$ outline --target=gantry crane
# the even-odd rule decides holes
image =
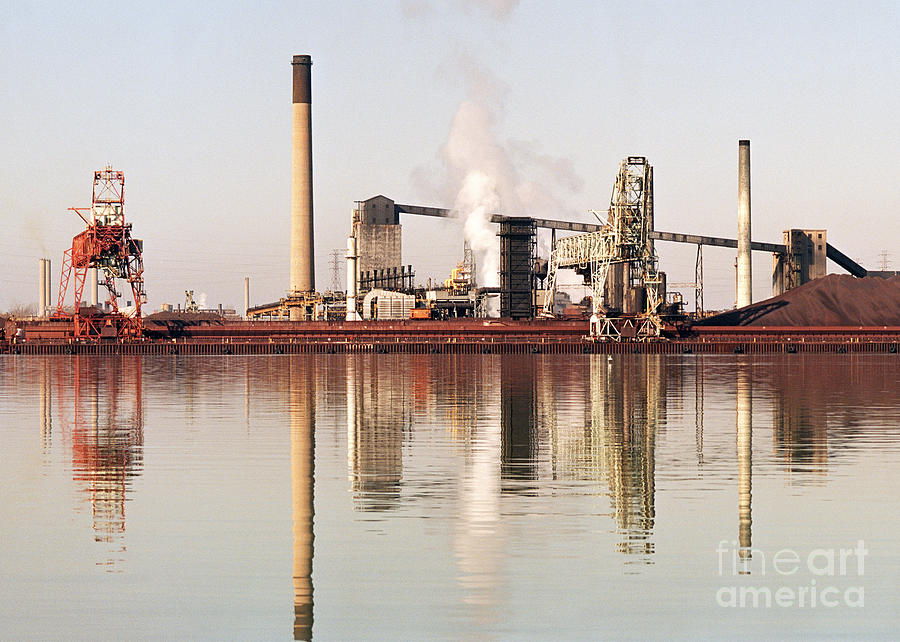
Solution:
[[[91,207],[87,208],[70,207],[85,223],[86,229],[73,238],[72,245],[64,254],[56,317],[69,318],[63,308],[70,280],[74,276],[74,337],[83,340],[99,340],[101,336],[112,336],[121,339],[139,339],[144,331],[140,307],[146,300],[143,278],[142,241],[131,237],[131,224],[125,221],[124,172],[107,167],[94,172]],[[109,313],[100,313],[95,309],[83,309],[81,305],[84,286],[89,268],[98,269],[98,279],[108,291]],[[116,280],[123,280],[131,290],[134,308],[121,310],[117,299],[123,294],[116,288]]]
[[[590,278],[592,297],[591,336],[600,339],[617,339],[626,335],[642,338],[659,337],[662,327],[659,315],[663,302],[661,295],[662,278],[658,270],[658,260],[651,235],[653,228],[653,186],[652,167],[644,157],[630,156],[620,163],[605,221],[595,212],[601,223],[600,231],[558,239],[552,249],[548,273],[548,284],[543,312],[544,316],[552,316],[558,268],[574,268]],[[636,289],[642,293],[643,309],[633,316],[611,316],[610,310],[624,307],[621,301],[605,301],[604,293],[610,277],[615,287],[610,288],[621,299]]]

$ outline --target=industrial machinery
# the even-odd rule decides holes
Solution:
[[[87,208],[69,208],[81,217],[87,228],[73,238],[72,247],[64,252],[56,317],[69,318],[63,308],[70,281],[74,279],[74,338],[85,340],[98,340],[102,337],[125,339],[139,338],[143,331],[141,305],[146,302],[143,278],[142,241],[131,237],[131,224],[125,222],[125,173],[108,167],[94,172],[91,207]],[[109,313],[99,313],[96,308],[82,309],[82,295],[89,268],[96,268],[108,293]],[[131,291],[133,305],[120,310],[118,299],[122,296],[116,285],[117,279],[125,282]]]
[[[451,271],[450,277],[444,281],[443,286],[450,294],[457,295],[466,294],[475,287],[476,282],[475,277],[476,266],[470,244],[466,241],[464,244],[464,257]]]
[[[662,274],[658,271],[658,260],[653,243],[653,187],[652,168],[644,157],[631,156],[621,162],[613,189],[606,222],[596,212],[601,224],[598,231],[561,239],[555,242],[550,259],[543,316],[552,317],[558,269],[569,268],[581,272],[590,283],[592,290],[591,336],[600,339],[618,339],[624,337],[651,338],[661,333],[660,309],[665,299]]]

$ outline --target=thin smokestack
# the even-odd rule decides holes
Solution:
[[[53,310],[52,297],[52,266],[51,259],[46,259],[46,280],[45,293],[46,297],[45,304],[46,315],[50,316]]]
[[[292,294],[315,291],[312,174],[311,81],[311,57],[307,55],[295,55],[292,60],[293,82],[292,147],[291,261],[290,286]],[[292,308],[291,316],[300,314],[300,308]]]
[[[88,269],[90,306],[97,309],[99,299],[98,292],[98,268],[95,267]]]
[[[46,290],[47,284],[47,273],[48,267],[45,259],[41,258],[39,261],[39,285],[38,308],[37,313],[39,317],[45,317],[46,315],[47,294]]]
[[[752,304],[751,225],[751,189],[750,166],[750,140],[739,140],[738,172],[738,189],[737,286],[737,308]]]
[[[357,280],[357,263],[356,238],[352,236],[348,238],[346,260],[347,258],[347,279],[346,308],[346,313],[345,317],[346,321],[359,321],[356,310],[356,298],[358,289]]]
[[[245,277],[244,282],[244,318],[247,319],[250,305],[250,277]]]

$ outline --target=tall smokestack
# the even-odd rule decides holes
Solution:
[[[47,272],[48,268],[46,259],[41,258],[39,261],[39,285],[38,308],[37,313],[39,317],[45,317],[46,313],[47,291],[46,293],[47,281]]]
[[[290,289],[293,294],[315,291],[312,174],[311,81],[311,57],[307,55],[295,55],[292,60],[293,83],[292,149],[291,254]],[[298,308],[291,308],[291,318],[298,317],[302,311]]]
[[[738,169],[738,212],[737,263],[737,308],[752,304],[751,223],[751,190],[750,167],[750,140],[739,140]]]

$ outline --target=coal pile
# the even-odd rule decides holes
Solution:
[[[714,326],[900,326],[900,275],[885,279],[876,277],[857,278],[852,276],[832,274],[812,281],[778,296],[738,309],[707,318],[696,324]]]

